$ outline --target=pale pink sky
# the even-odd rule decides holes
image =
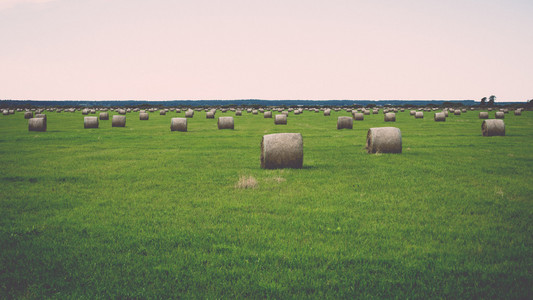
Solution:
[[[298,0],[8,0],[0,0],[0,99],[115,100],[232,99],[430,99],[441,100],[478,99],[495,94],[498,101],[524,101],[533,98],[533,0],[527,0]]]

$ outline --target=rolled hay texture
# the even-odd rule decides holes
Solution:
[[[492,119],[490,120],[484,120],[482,124],[482,135],[485,136],[505,136],[505,125],[503,120],[500,120]]]
[[[206,114],[206,118],[209,119],[214,119],[215,114],[214,113],[213,111],[208,111]]]
[[[286,125],[287,123],[287,115],[283,114],[277,114],[279,115],[275,115],[274,122],[277,125]]]
[[[99,119],[102,120],[109,120],[109,114],[106,112],[101,113],[99,115]]]
[[[450,115],[449,114],[448,110],[447,110],[443,111],[443,112],[446,118]]]
[[[370,115],[370,111],[368,110],[363,110],[363,114],[366,115]]]
[[[489,117],[489,116],[488,112],[479,112],[479,119],[488,119]]]
[[[410,115],[414,116],[416,113],[416,111],[415,110],[411,110],[410,113]]]
[[[139,119],[142,120],[149,120],[149,114],[145,112],[144,113],[140,112],[142,113],[139,113]]]
[[[83,109],[82,111],[82,115],[88,115],[89,114],[89,110],[87,109]]]
[[[399,128],[391,127],[380,127],[378,128],[370,128],[367,134],[367,138],[366,147],[368,153],[402,153],[402,143],[401,132]]]
[[[253,109],[252,114],[257,115],[258,114],[258,110],[254,110]]]
[[[188,109],[185,113],[185,117],[188,118],[193,118],[194,114],[194,111],[189,109],[189,111]]]
[[[396,121],[396,117],[395,113],[391,112],[387,112],[389,113],[385,113],[384,117],[384,121],[387,122],[394,122]]]
[[[126,110],[122,109],[119,109],[118,112],[120,115],[125,115],[126,114]]]
[[[40,114],[35,114],[35,118],[44,118],[46,122],[47,118],[46,114],[44,114],[38,113]]]
[[[236,110],[235,112],[235,116],[242,116],[242,111],[240,110]]]
[[[355,112],[357,113],[353,113],[353,116],[354,120],[359,121],[363,121],[364,119],[364,115],[363,113],[359,113]]]
[[[112,127],[125,127],[126,121],[126,116],[118,115],[114,115],[112,118]]]
[[[434,116],[434,121],[437,122],[444,122],[446,121],[446,117],[444,112],[439,112],[441,113],[435,113]]]
[[[415,118],[419,119],[417,118],[423,118],[424,116],[423,112],[416,112],[415,114]]]
[[[518,109],[514,111],[514,115],[516,116],[520,116],[521,115],[521,111],[522,110]]]
[[[24,113],[24,117],[25,119],[29,119],[33,118],[33,112],[29,111],[28,111]]]
[[[166,115],[166,111],[164,110],[160,110],[160,115]]]
[[[272,118],[272,111],[265,111],[264,114],[264,118]]]
[[[179,131],[186,132],[187,130],[187,118],[172,118],[171,121],[171,131]]]
[[[457,110],[459,109],[455,110],[454,111],[454,115],[461,115],[461,110]]]
[[[495,113],[495,118],[498,119],[504,119],[504,112],[499,111]]]
[[[84,117],[84,127],[85,129],[90,128],[98,128],[99,122],[97,117]]]
[[[353,118],[345,116],[340,116],[339,118],[338,116],[337,127],[338,130],[343,129],[353,129]]]
[[[219,117],[217,123],[219,131],[221,129],[234,129],[234,121],[233,117]]]
[[[324,110],[324,116],[330,116],[331,114],[331,109],[328,109]]]
[[[374,114],[378,114],[379,112],[379,110],[377,109],[373,109],[372,113]]]
[[[28,121],[28,130],[31,131],[39,131],[43,132],[46,131],[47,127],[47,123],[45,118],[30,118]]]
[[[279,133],[277,134],[272,134],[264,135],[261,142],[261,168],[266,169],[293,168],[302,168],[303,164],[303,139],[301,133]]]

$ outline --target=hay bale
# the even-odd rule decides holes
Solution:
[[[47,127],[47,123],[45,118],[30,118],[28,121],[28,130],[31,131],[39,131],[43,132],[46,131]]]
[[[208,111],[206,114],[206,119],[214,119],[215,115],[216,114],[212,111]]]
[[[482,135],[485,136],[505,136],[505,125],[503,120],[500,120],[492,119],[490,120],[484,120],[482,124]]]
[[[257,115],[258,114],[258,110],[254,110],[253,109],[252,114]]]
[[[126,110],[122,109],[119,109],[118,112],[120,115],[125,115],[126,114]]]
[[[140,112],[142,113],[139,113],[139,119],[142,120],[149,120],[149,113],[143,112],[145,113]]]
[[[219,131],[221,129],[234,129],[234,121],[233,117],[219,117],[217,123]]]
[[[87,109],[83,109],[82,111],[82,115],[88,115],[89,114],[89,110]]]
[[[185,117],[188,118],[193,118],[194,114],[194,111],[190,109],[185,112]]]
[[[265,111],[264,114],[264,118],[272,118],[272,111]]]
[[[160,110],[160,115],[166,115],[166,110]]]
[[[340,116],[339,118],[338,116],[337,127],[338,130],[343,129],[353,129],[353,118],[345,116]]]
[[[368,110],[363,110],[363,114],[366,115],[370,115],[370,111]]]
[[[384,117],[384,121],[387,122],[394,122],[396,121],[396,117],[395,113],[391,112],[386,112],[388,113],[385,113]]]
[[[109,113],[105,112],[99,114],[99,119],[102,120],[109,120]]]
[[[170,126],[171,131],[179,131],[186,132],[187,130],[187,118],[172,118],[171,121],[171,128]]]
[[[500,111],[499,111],[495,113],[495,118],[498,119],[504,119],[504,112]]]
[[[353,115],[353,119],[357,121],[363,121],[364,119],[364,114],[362,113],[354,112]]]
[[[415,110],[411,110],[410,113],[411,116],[415,116],[416,112]]]
[[[454,111],[454,115],[461,115],[461,110],[457,109],[455,110]]]
[[[450,115],[449,114],[448,110],[444,110],[443,112],[446,118]]]
[[[522,114],[520,109],[518,109],[514,111],[514,115],[516,116],[520,116]]]
[[[415,113],[415,117],[416,119],[421,118],[425,117],[424,116],[423,112],[419,111]]]
[[[126,116],[120,115],[114,115],[112,118],[112,127],[125,127],[126,121]]]
[[[261,142],[261,168],[266,169],[291,168],[302,168],[303,164],[303,139],[301,133],[279,133],[277,134],[272,134],[264,135]]]
[[[434,121],[437,122],[445,122],[446,120],[445,113],[443,112],[439,112],[441,113],[435,113],[434,116]]]
[[[84,127],[85,129],[90,128],[98,128],[99,122],[97,117],[84,117]]]
[[[331,114],[331,109],[328,109],[324,110],[324,116],[330,116]]]
[[[479,112],[479,119],[488,119],[489,117],[489,116],[488,112]]]
[[[25,119],[29,119],[33,118],[33,112],[29,111],[28,111],[24,113],[24,117]]]
[[[372,112],[374,114],[378,114],[379,112],[379,110],[377,109],[373,109]]]
[[[240,110],[236,110],[235,112],[235,116],[242,116],[242,111]]]
[[[277,114],[279,115],[275,115],[275,122],[273,122],[277,125],[286,125],[287,123],[287,115],[283,114]]]
[[[381,127],[379,128],[370,128],[367,134],[367,138],[366,147],[368,153],[402,153],[402,143],[401,132],[399,128],[391,127]]]

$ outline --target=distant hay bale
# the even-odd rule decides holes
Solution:
[[[435,113],[434,116],[434,121],[437,122],[444,122],[446,121],[446,117],[444,112],[438,112],[440,113]]]
[[[465,108],[461,109],[461,111],[462,113],[466,113],[468,111],[466,110],[468,109]]]
[[[126,121],[126,116],[120,115],[113,115],[112,120],[112,127],[125,127]]]
[[[187,118],[172,118],[171,121],[171,131],[177,131],[186,132],[187,130]]]
[[[415,113],[415,117],[416,119],[423,118],[424,116],[423,112],[419,111]]]
[[[160,110],[160,115],[166,115],[166,110]]]
[[[373,109],[372,113],[374,114],[378,114],[379,112],[379,110],[377,109]]]
[[[96,114],[96,110],[94,109],[92,109],[88,112],[91,114]]]
[[[188,118],[193,118],[194,114],[194,111],[190,109],[185,112],[185,117]]]
[[[235,112],[235,116],[242,116],[242,111],[240,110],[236,110]]]
[[[140,112],[142,113],[139,113],[139,119],[142,120],[149,120],[149,113],[143,112],[145,113]]]
[[[337,124],[337,128],[338,130],[343,129],[353,129],[353,118],[345,116],[339,116],[338,119]]]
[[[415,116],[416,112],[415,110],[411,110],[410,113],[411,116]]]
[[[209,119],[214,119],[215,115],[216,114],[212,111],[208,111],[206,114],[206,118]]]
[[[89,114],[89,110],[87,109],[83,109],[82,111],[82,115],[88,115]]]
[[[499,111],[495,113],[495,118],[498,119],[504,119],[504,112],[500,111]]]
[[[26,119],[30,119],[33,118],[33,112],[29,111],[26,111],[24,114],[24,118]]]
[[[181,113],[181,109],[177,108],[176,111],[176,113]]]
[[[448,110],[444,110],[443,112],[446,118],[450,115],[449,114]]]
[[[217,123],[219,131],[221,129],[234,129],[234,121],[233,117],[219,117]]]
[[[287,115],[283,114],[277,114],[279,115],[275,115],[275,120],[274,120],[275,125],[286,125],[287,123]]]
[[[399,128],[391,127],[381,127],[379,128],[370,128],[367,134],[366,148],[368,153],[402,153],[402,143],[401,132]]]
[[[366,115],[370,115],[370,111],[365,109],[364,111],[363,109],[363,114]]]
[[[461,115],[461,110],[457,109],[455,110],[454,111],[454,115]]]
[[[261,142],[261,168],[266,169],[291,168],[302,168],[303,164],[303,139],[301,133],[279,133],[277,134],[272,134],[264,135]]]
[[[489,116],[488,112],[479,112],[479,119],[488,119],[489,117]]]
[[[265,111],[264,114],[264,118],[272,118],[272,111]]]
[[[103,112],[99,114],[99,119],[102,120],[109,120],[109,113],[105,112]]]
[[[84,127],[85,129],[92,128],[98,128],[99,122],[97,117],[84,117]]]
[[[258,114],[258,110],[254,110],[253,109],[252,114],[257,115]]]
[[[126,114],[126,110],[124,109],[119,109],[117,112],[121,115],[125,115]]]
[[[518,109],[514,111],[514,115],[516,116],[520,116],[522,114],[520,109]]]
[[[384,117],[384,121],[387,122],[395,122],[396,120],[396,114],[392,112],[388,112],[386,113],[385,113]]]
[[[482,124],[482,135],[485,136],[505,136],[505,125],[503,120],[500,120],[492,119],[490,120],[484,120]]]
[[[28,121],[28,130],[31,131],[39,131],[43,132],[46,131],[47,127],[47,124],[46,119],[42,118],[30,118]]]
[[[364,114],[362,113],[354,112],[353,115],[354,120],[359,121],[363,121],[364,119]]]
[[[331,109],[328,109],[324,110],[324,116],[330,116],[331,114]]]

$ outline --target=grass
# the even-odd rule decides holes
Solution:
[[[350,113],[332,111],[330,118],[310,111],[297,116],[290,114],[287,125],[274,125],[274,120],[244,112],[235,118],[235,130],[217,130],[216,119],[206,119],[203,111],[188,120],[188,132],[170,132],[170,119],[185,114],[151,112],[149,121],[140,121],[137,113],[127,114],[126,128],[111,128],[111,121],[100,121],[100,129],[83,129],[82,113],[48,112],[48,132],[28,132],[23,113],[0,117],[0,298],[344,298],[528,298],[533,292],[533,153],[533,112],[524,112],[522,116],[505,115],[506,137],[482,137],[477,111],[449,116],[445,122],[433,122],[433,113],[425,113],[424,119],[415,119],[406,112],[397,114],[396,123],[384,123],[382,114],[365,116],[365,121],[354,121],[354,130],[336,130],[336,118]],[[260,144],[263,134],[300,131],[304,140],[304,169],[260,170]],[[401,128],[404,153],[370,155],[364,150],[367,129],[384,125]],[[235,114],[217,112],[216,117]]]

